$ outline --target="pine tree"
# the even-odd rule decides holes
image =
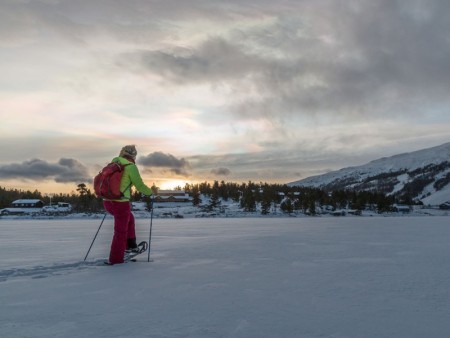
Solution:
[[[272,204],[273,198],[271,190],[267,187],[266,186],[263,190],[261,200],[261,213],[264,215],[266,215],[270,213],[270,209]]]
[[[198,206],[201,202],[199,186],[198,185],[194,185],[192,188],[192,202],[194,206]]]
[[[215,181],[213,185],[212,189],[208,206],[208,208],[211,212],[213,210],[220,205],[221,201],[220,202],[219,190],[219,186],[218,181]]]
[[[244,191],[241,200],[240,204],[243,209],[247,212],[252,212],[256,211],[256,201],[253,193],[250,187],[247,187]]]
[[[311,215],[316,215],[316,209],[315,200],[313,199],[311,199],[309,203],[309,211]]]
[[[281,202],[280,207],[280,209],[284,212],[290,214],[293,212],[293,206],[292,202],[290,198],[286,198]]]

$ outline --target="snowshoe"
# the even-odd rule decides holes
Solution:
[[[135,257],[147,251],[148,247],[148,243],[146,241],[142,241],[136,246],[138,247],[133,249],[125,251],[124,260],[125,262],[133,260]]]

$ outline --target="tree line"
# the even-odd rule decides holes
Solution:
[[[377,192],[357,191],[344,190],[328,191],[316,188],[294,187],[283,184],[256,183],[250,181],[246,183],[236,183],[221,181],[214,181],[213,183],[205,182],[194,184],[186,184],[183,188],[177,186],[177,190],[185,190],[192,198],[192,204],[207,211],[212,211],[220,207],[222,202],[231,200],[239,204],[244,212],[255,212],[259,209],[262,214],[269,214],[279,210],[288,213],[299,211],[312,215],[316,214],[318,208],[325,207],[333,210],[338,209],[347,209],[362,210],[369,208],[382,212],[391,211],[396,198]],[[76,186],[76,191],[69,194],[43,194],[37,190],[31,191],[26,191],[14,189],[8,189],[0,187],[0,209],[10,207],[12,202],[18,199],[38,199],[43,201],[45,205],[54,204],[61,202],[71,203],[75,212],[103,212],[103,202],[83,183]],[[143,198],[139,192],[133,191],[131,201],[139,201]],[[152,189],[157,193],[158,188],[153,185]]]
[[[395,202],[395,198],[378,192],[342,190],[328,191],[316,188],[300,187],[277,184],[259,183],[251,182],[238,184],[222,181],[214,181],[213,183],[205,182],[198,184],[186,184],[184,190],[192,196],[193,204],[199,206],[201,205],[208,210],[212,210],[220,206],[221,200],[226,201],[230,199],[239,203],[241,208],[245,211],[250,212],[255,212],[258,204],[262,214],[268,214],[275,211],[278,208],[284,212],[291,213],[297,210],[314,215],[319,207],[326,207],[333,210],[338,209],[347,209],[362,210],[369,208],[382,212],[391,211]],[[200,200],[202,195],[207,197],[207,201]],[[181,186],[176,188],[182,190]]]

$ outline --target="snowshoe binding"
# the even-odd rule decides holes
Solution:
[[[145,241],[141,241],[137,246],[137,247],[126,251],[124,257],[124,262],[131,261],[132,261],[136,258],[135,257],[147,251],[148,247],[148,243]]]

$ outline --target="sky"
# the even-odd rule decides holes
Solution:
[[[79,183],[90,185],[95,174],[127,144],[135,144],[138,151],[137,163],[145,182],[164,188],[205,181],[286,183],[384,157],[443,144],[450,141],[450,2],[442,0],[235,0],[229,1],[185,0],[0,0],[0,187],[55,193],[74,191]]]

